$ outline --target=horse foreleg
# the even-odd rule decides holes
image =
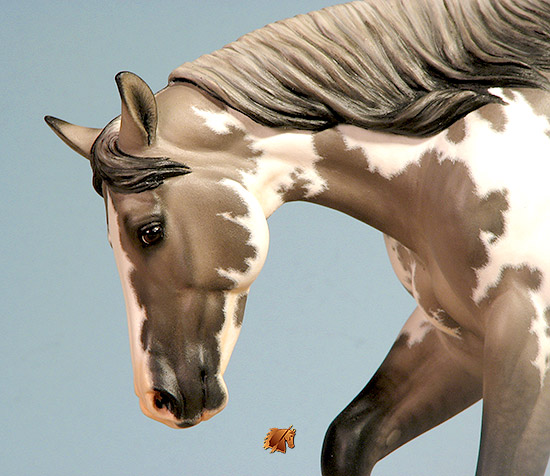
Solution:
[[[482,396],[482,375],[475,375],[469,371],[461,358],[453,353],[445,343],[445,339],[458,339],[453,337],[443,336],[433,328],[421,339],[412,340],[404,333],[399,337],[375,375],[362,391],[330,425],[324,441],[321,464],[323,476],[368,476],[377,461],[405,443],[453,416],[477,401]],[[409,327],[423,319],[423,311],[417,308],[408,321]]]
[[[537,310],[530,295],[515,289],[497,299],[490,309],[487,321],[484,354],[484,401],[481,446],[477,472],[477,476],[539,476],[544,474],[550,452],[550,376],[544,347],[548,330],[543,310]],[[543,316],[538,316],[539,332],[536,332],[537,312]]]

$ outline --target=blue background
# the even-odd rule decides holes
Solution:
[[[105,1],[3,1],[0,22],[2,74],[0,129],[2,212],[1,294],[0,475],[132,475],[293,476],[320,475],[319,458],[324,433],[330,422],[363,387],[384,357],[414,305],[392,273],[380,233],[342,214],[306,204],[287,204],[270,219],[271,243],[269,258],[250,295],[242,333],[226,373],[230,399],[227,409],[209,421],[189,430],[173,430],[142,415],[133,388],[124,304],[112,253],[107,242],[103,202],[92,190],[89,164],[58,140],[42,120],[47,113],[84,126],[101,127],[119,113],[120,102],[113,78],[118,71],[129,70],[141,75],[155,91],[164,87],[170,70],[267,23],[330,5],[329,0],[256,0],[248,2],[197,1],[129,2]],[[474,475],[479,440],[480,404],[390,455],[375,468],[374,475]],[[271,454],[261,446],[269,427],[296,427],[296,447],[285,454]]]

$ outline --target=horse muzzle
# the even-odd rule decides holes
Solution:
[[[189,428],[209,419],[222,410],[227,404],[227,389],[222,377],[217,375],[209,375],[205,372],[200,372],[198,378],[179,380],[170,379],[170,381],[161,383],[157,382],[148,391],[138,393],[142,412],[147,416],[172,428]]]

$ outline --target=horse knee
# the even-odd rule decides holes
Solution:
[[[371,418],[358,418],[341,413],[330,425],[324,439],[321,461],[322,476],[369,476],[374,465],[378,460],[376,446],[373,439]]]

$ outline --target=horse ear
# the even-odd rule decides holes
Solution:
[[[122,102],[122,106],[121,123],[119,135],[119,146],[123,149],[131,149],[149,146],[155,141],[158,121],[156,101],[152,92],[148,85],[138,76],[130,72],[122,72],[117,74],[115,79],[118,87]]]
[[[60,119],[50,116],[45,116],[45,121],[56,134],[59,137],[70,147],[75,151],[90,161],[91,155],[91,149],[93,144],[103,129],[98,129],[90,128],[74,125]]]

